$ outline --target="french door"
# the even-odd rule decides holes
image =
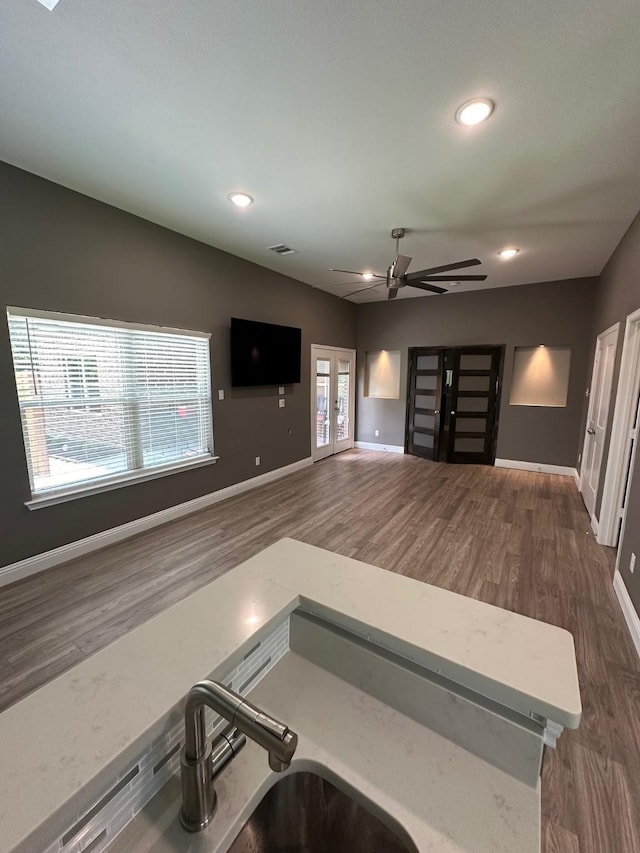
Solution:
[[[457,463],[494,464],[497,433],[501,375],[504,347],[477,346],[453,348],[412,348],[409,352],[409,374],[405,449],[409,453],[433,460]]]
[[[453,463],[494,464],[497,433],[497,420],[500,389],[500,373],[503,351],[502,347],[478,347],[457,348],[447,353],[445,390],[448,431],[448,444],[447,461]]]
[[[311,417],[312,459],[316,461],[350,448],[354,447],[355,379],[355,351],[313,345],[311,361]]]
[[[409,398],[407,411],[406,452],[436,461],[439,457],[440,419],[444,357],[444,350],[428,348],[411,348],[409,354]]]

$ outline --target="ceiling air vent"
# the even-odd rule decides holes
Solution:
[[[266,247],[271,251],[279,255],[290,255],[295,253],[297,251],[284,244],[277,244],[272,246]]]

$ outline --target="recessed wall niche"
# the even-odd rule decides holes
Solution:
[[[537,347],[516,347],[514,352],[513,373],[510,400],[510,405],[552,407],[566,407],[568,390],[571,355],[570,347],[549,347],[542,345]]]
[[[401,352],[395,351],[382,350],[366,352],[365,385],[365,396],[373,398],[386,399],[400,399],[400,380]]]

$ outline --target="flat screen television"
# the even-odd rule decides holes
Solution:
[[[300,382],[301,360],[301,329],[292,327],[257,322],[233,317],[231,321],[231,375],[233,387],[244,387],[293,384]]]

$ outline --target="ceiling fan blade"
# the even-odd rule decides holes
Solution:
[[[402,255],[398,255],[393,265],[391,272],[391,276],[394,278],[400,278],[405,275],[407,269],[411,262],[412,258]]]
[[[353,295],[366,291],[373,289],[373,288],[381,286],[382,282],[378,282],[378,283],[362,288],[350,292],[344,295],[340,294],[341,298],[347,298]]]
[[[440,276],[430,276],[421,276],[420,281],[427,282],[432,281],[430,282],[467,281],[483,281],[487,279],[487,275],[474,275]],[[407,280],[407,284],[414,284],[413,278]]]
[[[391,300],[396,298],[398,292],[398,288],[389,288],[388,291],[388,300]]]
[[[437,273],[446,272],[458,269],[462,269],[483,263],[479,259],[475,258],[431,268],[416,272],[410,273],[411,278],[419,279],[429,275],[432,275]]]
[[[429,284],[425,282],[408,282],[409,286],[421,289],[430,292],[438,294],[443,294],[449,292],[444,288],[438,287],[434,285]]]
[[[366,275],[376,278],[383,279],[387,277],[379,274],[371,273],[363,273],[359,271],[346,270],[340,269],[330,268],[329,271],[351,274],[359,276],[362,278]]]

